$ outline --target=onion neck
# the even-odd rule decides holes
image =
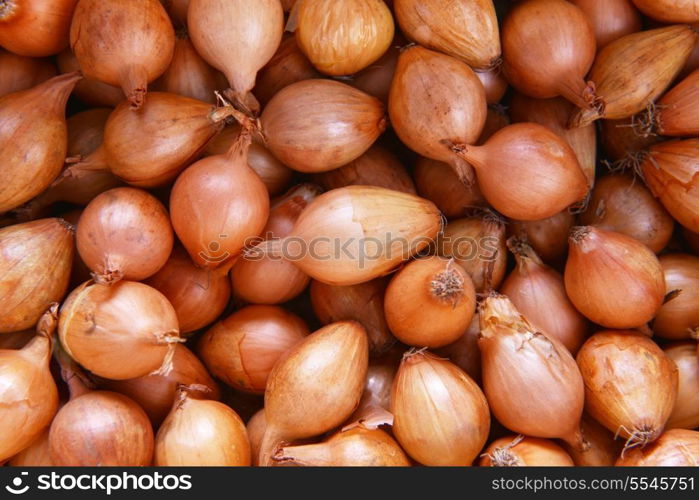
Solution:
[[[17,0],[0,0],[0,22],[5,22],[10,21],[19,13],[20,9],[17,4]]]
[[[520,238],[513,236],[507,240],[507,245],[510,251],[515,257],[519,271],[526,271],[528,267],[533,265],[536,267],[544,265],[542,261],[534,249],[529,245],[525,239]]]
[[[136,110],[140,109],[144,103],[147,90],[148,78],[148,71],[141,65],[131,65],[125,67],[119,80],[122,91],[131,104],[131,109]]]
[[[259,466],[268,467],[274,465],[274,457],[277,451],[281,446],[283,438],[268,422],[260,447],[259,458],[258,460]]]
[[[560,439],[566,443],[570,448],[578,451],[579,452],[586,452],[590,450],[591,446],[590,442],[586,439],[583,433],[580,423],[578,423],[571,433],[566,436],[561,436]]]
[[[586,81],[581,77],[574,76],[568,79],[568,81],[561,81],[560,85],[558,89],[558,93],[576,106],[581,109],[590,110],[598,108],[600,101],[596,93],[596,88],[594,82],[590,81]]]
[[[499,333],[530,333],[535,334],[536,330],[527,320],[515,307],[507,297],[492,290],[488,297],[481,302],[479,310],[479,317],[481,333],[481,338],[491,338],[495,336]]]
[[[107,159],[106,151],[103,144],[87,156],[77,162],[69,164],[64,170],[57,180],[50,186],[53,187],[63,179],[67,177],[80,177],[89,172],[102,171],[110,171]]]
[[[472,146],[460,145],[451,146],[453,152],[455,153],[449,163],[450,166],[456,174],[461,182],[469,186],[475,183],[476,179],[473,165],[463,157],[461,153]]]
[[[48,360],[50,359],[53,346],[53,339],[58,323],[58,304],[53,302],[39,320],[36,329],[37,335],[26,345],[21,350],[22,355],[41,363],[48,365]]]
[[[234,107],[249,117],[254,118],[258,116],[261,108],[259,102],[253,94],[249,90],[241,91],[237,91],[232,88],[230,88],[224,91],[224,94],[228,100],[230,100]]]
[[[51,112],[57,114],[64,115],[67,102],[77,82],[83,78],[82,74],[78,71],[70,73],[62,74],[47,81],[34,88],[41,94],[41,101],[49,104]]]

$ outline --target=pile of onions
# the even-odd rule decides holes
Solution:
[[[226,153],[207,157],[195,163],[179,176],[171,192],[170,199],[171,218],[174,230],[197,266],[214,269],[231,265],[248,242],[248,238],[256,237],[263,230],[269,215],[269,196],[265,185],[249,166],[248,151],[251,141],[250,134],[244,131]]]
[[[507,436],[493,441],[481,456],[479,466],[494,467],[543,466],[574,466],[573,460],[567,452],[553,441],[520,435],[518,436]]]
[[[568,236],[575,222],[575,216],[567,209],[550,217],[536,221],[511,221],[508,227],[509,234],[525,240],[534,249],[541,259],[547,262],[556,262],[567,254],[568,246]]]
[[[41,83],[56,75],[56,67],[47,59],[42,59],[20,56],[11,52],[6,51],[0,48],[0,97],[10,93],[28,89]]]
[[[171,371],[175,346],[180,340],[176,314],[172,306],[160,292],[142,283],[123,280],[109,286],[88,282],[75,289],[64,302],[61,308],[58,331],[62,346],[75,361],[98,376],[115,380],[121,380],[144,376],[152,372],[165,375]]]
[[[37,324],[37,334],[26,346],[18,350],[0,350],[0,399],[4,402],[0,406],[0,420],[12,431],[5,434],[0,445],[0,462],[3,462],[32,444],[50,424],[58,408],[58,391],[49,367],[52,348],[52,339],[56,325],[57,304],[53,304]]]
[[[679,429],[672,429],[662,434],[656,441],[649,446],[634,449],[618,459],[614,465],[624,467],[637,467],[641,466],[654,467],[666,466],[671,467],[699,467],[699,431]]]
[[[694,0],[632,0],[634,5],[644,14],[658,21],[666,23],[695,23],[699,21],[699,8]]]
[[[659,258],[664,274],[667,296],[666,300],[657,313],[653,322],[653,330],[656,335],[663,338],[675,340],[688,339],[699,335],[699,309],[697,305],[699,301],[699,257],[683,254],[666,254]]]
[[[650,115],[648,123],[653,127],[653,131],[659,135],[668,136],[694,136],[699,135],[699,120],[697,116],[699,112],[699,70],[695,70],[688,76],[659,99],[656,106],[649,111]]]
[[[30,57],[43,57],[55,54],[67,47],[71,20],[78,0],[52,0],[48,2],[41,0],[7,0],[0,5],[0,46],[17,54]]]
[[[481,360],[477,342],[480,334],[480,322],[478,313],[475,313],[470,324],[463,334],[453,343],[434,351],[438,355],[447,358],[453,363],[467,373],[475,381],[480,384],[481,380]]]
[[[613,433],[626,439],[625,449],[646,445],[659,437],[673,409],[677,395],[678,375],[677,367],[653,341],[638,332],[606,330],[596,333],[582,347],[577,356],[577,362],[585,382],[585,408],[588,413]]]
[[[0,334],[25,330],[33,327],[52,302],[60,301],[64,296],[68,286],[73,262],[74,248],[73,226],[61,219],[51,218],[13,225],[0,229]]]
[[[257,73],[273,56],[281,41],[283,30],[284,14],[279,0],[258,0],[251,2],[244,0],[190,0],[187,16],[187,23],[191,39],[198,53],[212,66],[224,73],[231,88],[227,95],[239,109],[253,114],[259,112],[259,104],[251,92],[254,86]]]
[[[611,432],[598,422],[585,413],[581,422],[581,430],[587,446],[583,449],[564,443],[564,447],[573,460],[576,466],[593,467],[612,467],[623,449],[623,442],[615,439],[615,434]]]
[[[393,276],[387,288],[384,300],[385,317],[390,330],[398,340],[405,344],[417,347],[439,348],[452,343],[458,339],[468,327],[475,311],[476,299],[472,280],[463,268],[452,259],[434,256],[420,258],[409,263]]]
[[[691,342],[684,342],[671,345],[664,349],[665,354],[674,362],[678,370],[678,386],[676,402],[666,425],[668,429],[675,428],[694,429],[699,427],[699,360],[695,344]]]
[[[197,386],[180,386],[171,411],[158,431],[155,443],[154,465],[163,467],[184,466],[247,466],[251,464],[250,446],[245,425],[236,412],[228,406],[217,401],[198,399],[196,394],[190,394],[190,390],[197,391]]]
[[[641,16],[634,7],[631,0],[570,0],[584,12],[595,34],[597,50],[601,49],[618,38],[641,30]]]
[[[77,72],[52,78],[30,89],[8,94],[0,98],[0,148],[3,152],[3,167],[0,171],[0,214],[17,207],[43,192],[60,173],[66,156],[67,144],[67,130],[65,118],[65,109],[68,98],[74,86],[81,77]]]
[[[573,229],[570,238],[570,249],[565,268],[564,278],[566,291],[571,301],[580,312],[595,323],[610,328],[630,328],[639,327],[653,318],[662,304],[666,292],[663,271],[655,254],[644,244],[629,236],[591,226],[580,226]]]
[[[457,366],[424,350],[406,352],[395,378],[391,396],[391,411],[394,415],[393,433],[404,450],[419,463],[430,466],[470,466],[485,444],[490,427],[490,416],[487,401],[478,385]]]
[[[533,249],[524,241],[510,238],[507,243],[516,260],[516,266],[501,286],[500,291],[510,299],[519,312],[527,318],[535,327],[549,338],[554,338],[565,346],[574,355],[585,340],[588,332],[588,322],[575,308],[567,297],[562,276],[555,270],[545,265]]]
[[[482,356],[483,387],[492,412],[499,422],[512,431],[534,437],[562,439],[571,446],[584,449],[584,442],[580,430],[580,424],[584,401],[584,388],[583,379],[572,355],[559,341],[540,332],[516,309],[507,297],[492,292],[481,304],[479,313],[481,329],[478,345]]]
[[[85,77],[75,85],[74,93],[82,102],[94,106],[98,106],[115,107],[125,98],[121,88],[110,85],[93,78]],[[81,70],[80,66],[74,54],[68,49],[59,54],[56,59],[57,65],[61,73],[69,73]]]
[[[310,282],[310,278],[290,261],[264,255],[258,259],[242,258],[237,261],[231,271],[231,278],[233,290],[236,297],[253,304],[277,304],[289,301],[303,292]],[[302,184],[290,190],[287,194],[272,205],[267,223],[262,232],[265,239],[284,238],[290,234],[298,218],[311,201],[321,192],[317,186],[310,184]]]
[[[281,443],[316,436],[335,428],[347,419],[359,403],[364,385],[368,363],[368,340],[364,329],[356,322],[344,321],[331,324],[315,332],[291,349],[274,367],[268,379],[265,395],[265,415],[267,423],[263,440],[260,446],[259,464],[264,466],[272,464],[272,459]]]
[[[309,334],[308,328],[301,318],[279,307],[262,305],[251,305],[238,311],[219,322],[207,331],[198,343],[198,353],[210,372],[231,387],[242,391],[263,394],[271,371],[278,359],[289,351]]]
[[[174,30],[166,11],[158,0],[80,0],[74,14],[70,32],[71,47],[84,74],[108,84],[121,87],[132,108],[137,109],[143,105],[148,84],[164,73],[172,60],[175,42]]]
[[[325,0],[301,0],[295,12],[297,25],[295,36],[300,48],[318,70],[324,74],[337,76],[353,74],[365,68],[377,60],[385,53],[393,39],[394,33],[394,25],[392,13],[383,0],[336,0],[329,3]]]
[[[620,174],[613,174],[604,177],[598,181],[592,192],[585,211],[581,214],[579,219],[581,223],[632,237],[643,243],[653,251],[658,253],[666,247],[672,236],[674,228],[674,221],[664,208],[653,196],[640,180],[628,175]]]

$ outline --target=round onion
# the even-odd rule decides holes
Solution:
[[[55,76],[57,70],[50,60],[26,57],[18,55],[0,48],[0,97],[10,93],[29,89]]]
[[[536,221],[512,221],[508,226],[508,230],[510,234],[525,240],[534,249],[541,259],[547,262],[555,262],[567,255],[568,245],[568,236],[575,222],[575,216],[567,209],[550,217]]]
[[[668,339],[688,339],[699,334],[699,309],[697,305],[699,301],[699,257],[682,254],[666,254],[659,258],[665,277],[666,291],[669,295],[655,317],[653,324],[653,332],[660,337]]]
[[[78,0],[52,0],[48,2],[44,0],[5,0],[0,6],[0,46],[12,52],[23,56],[36,57],[43,57],[58,53],[68,45],[68,36],[72,16]]]
[[[124,95],[121,88],[110,85],[93,78],[85,77],[75,85],[74,94],[77,97],[83,102],[92,106],[99,106],[114,107],[124,100]],[[57,56],[56,60],[60,73],[66,73],[80,71],[80,66],[74,54],[68,48]]]
[[[543,466],[549,467],[554,466],[574,466],[573,461],[568,453],[552,441],[520,435],[503,437],[492,442],[484,452],[479,462],[479,466],[492,467]]]
[[[678,369],[678,390],[675,404],[666,426],[669,429],[675,428],[694,429],[699,427],[699,360],[695,344],[691,342],[684,342],[671,345],[664,349],[665,354],[674,362]]]
[[[641,30],[641,16],[635,8],[631,0],[570,0],[584,12],[594,32],[598,51],[618,38]]]
[[[662,466],[685,467],[699,467],[699,431],[679,429],[672,429],[662,434],[657,441],[649,446],[632,450],[617,460],[615,466],[626,467],[636,467],[640,466],[657,467]]]

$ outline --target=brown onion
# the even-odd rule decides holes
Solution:
[[[84,367],[99,376],[115,380],[122,380],[144,376],[150,373],[167,375],[170,371],[176,343],[180,341],[176,314],[172,306],[160,292],[144,284],[122,280],[109,287],[88,282],[75,289],[63,303],[59,320],[59,335],[62,345],[70,356]]]
[[[604,177],[598,181],[592,192],[586,209],[580,216],[581,224],[588,225],[623,234],[634,238],[648,246],[654,252],[658,253],[668,245],[674,229],[674,221],[663,207],[653,196],[640,180],[628,175],[618,174],[613,174]]]
[[[490,426],[490,417],[487,400],[478,385],[457,366],[426,351],[420,350],[406,353],[394,380],[391,397],[391,411],[394,415],[393,432],[403,449],[413,458],[424,465],[439,466],[469,466],[478,455],[486,441]]]
[[[572,230],[570,238],[570,249],[564,275],[565,285],[568,296],[577,309],[593,322],[609,328],[632,328],[640,326],[652,319],[662,304],[665,294],[665,284],[661,267],[655,254],[646,246],[637,240],[622,234],[590,226],[579,226]]]
[[[480,384],[481,378],[481,364],[480,353],[477,343],[480,332],[480,323],[478,314],[476,311],[470,324],[461,337],[453,343],[434,351],[438,355],[449,359],[450,361],[463,370],[475,381]]]
[[[678,369],[678,390],[675,404],[666,426],[669,429],[675,428],[694,429],[699,427],[699,360],[695,344],[691,342],[684,342],[671,345],[664,349],[665,354],[674,362]]]
[[[641,30],[641,16],[635,8],[631,0],[572,0],[572,3],[579,7],[585,14],[595,34],[597,49],[598,51],[613,41],[621,37]]]
[[[476,299],[472,280],[463,268],[452,259],[435,256],[417,259],[409,263],[393,276],[387,288],[384,300],[384,308],[386,320],[391,331],[401,343],[417,347],[439,348],[456,341],[468,327],[475,311]]]
[[[499,63],[500,53],[500,39],[495,9],[492,0],[481,0],[462,2],[453,2],[446,0],[396,0],[394,4],[396,18],[406,36],[423,46],[455,57],[462,60],[473,68],[486,69],[494,67]]]
[[[52,0],[48,2],[44,0],[6,0],[0,6],[0,46],[12,52],[23,56],[36,57],[43,57],[58,53],[68,45],[68,37],[71,21],[77,0]]]
[[[642,447],[659,437],[673,409],[677,395],[678,375],[677,367],[653,341],[638,332],[606,330],[594,334],[582,347],[577,356],[577,362],[585,382],[585,408],[588,413],[613,433],[626,439],[625,451],[638,445]]]
[[[499,68],[483,71],[476,71],[476,75],[483,85],[486,93],[486,99],[488,104],[498,104],[504,96],[508,88],[508,82]]]
[[[198,352],[201,358],[213,375],[235,389],[247,392],[263,394],[271,371],[278,359],[300,342],[309,334],[308,328],[301,318],[279,307],[262,305],[251,305],[238,311],[219,322],[206,332],[198,344]]]
[[[364,329],[356,322],[344,321],[331,324],[315,332],[298,344],[276,363],[269,377],[265,394],[265,413],[267,424],[260,451],[259,464],[265,466],[272,464],[272,458],[281,443],[319,435],[338,426],[349,417],[358,404],[362,393],[368,365],[368,341]]]
[[[534,249],[541,259],[547,262],[554,262],[567,255],[568,245],[568,236],[575,222],[575,216],[567,209],[550,217],[536,221],[511,221],[508,227],[509,234],[513,235],[525,240]]]
[[[35,335],[35,330],[23,330],[23,331],[8,333],[3,333],[0,337],[0,349],[6,350],[9,349],[20,349],[26,345]]]
[[[33,327],[52,302],[60,301],[64,296],[68,287],[74,252],[74,227],[61,219],[51,218],[13,225],[0,229],[0,334],[25,330]]]
[[[574,446],[584,448],[580,428],[584,399],[583,379],[572,355],[559,341],[540,332],[516,309],[507,297],[492,292],[481,304],[479,312],[481,329],[478,345],[481,352],[483,369],[483,387],[493,414],[504,426],[513,431],[534,437],[559,438]]]
[[[383,104],[377,99],[346,84],[330,80],[311,79],[294,83],[282,89],[270,100],[260,117],[268,148],[282,162],[295,170],[307,173],[325,172],[347,164],[365,153],[386,127],[386,119]]]
[[[660,257],[660,263],[664,272],[667,296],[666,300],[656,315],[653,324],[653,330],[656,335],[663,338],[676,340],[681,339],[688,339],[699,335],[699,309],[697,305],[699,301],[699,257],[683,254],[667,254]]]
[[[696,44],[693,50],[690,54],[680,74],[682,78],[685,77],[692,72],[697,69],[699,69],[699,44]],[[699,22],[692,25],[696,28],[699,27]]]
[[[363,70],[352,77],[348,82],[353,86],[381,100],[384,105],[388,104],[389,93],[391,85],[395,72],[400,51],[399,45],[403,42],[402,37],[396,37],[391,45],[381,58]]]
[[[32,58],[18,55],[0,48],[0,97],[10,93],[21,91],[31,88],[55,76],[57,70],[50,60],[46,59]]]
[[[76,84],[73,93],[77,97],[83,102],[92,106],[97,106],[114,107],[124,100],[124,95],[121,88],[110,85],[93,78],[85,77]],[[74,54],[68,48],[57,56],[57,64],[61,73],[68,73],[76,71],[80,71],[80,66]]]
[[[572,458],[566,451],[552,441],[538,438],[511,435],[493,441],[481,456],[479,466],[492,467],[542,466],[557,466],[570,467],[574,465]]]
[[[655,20],[667,23],[692,23],[699,22],[699,5],[696,0],[632,0],[634,4],[642,13]]]
[[[699,120],[696,116],[699,112],[699,69],[693,72],[670,90],[649,110],[648,123],[658,135],[671,136],[692,136],[699,135]]]
[[[251,456],[251,466],[258,466],[260,447],[266,428],[266,421],[264,412],[264,408],[258,411],[251,417],[246,426],[250,446]]]
[[[662,466],[683,467],[697,467],[699,463],[699,431],[679,429],[671,429],[662,434],[655,443],[645,447],[632,450],[618,459],[615,465],[619,467],[637,467],[641,466],[656,467]]]
[[[609,120],[605,119],[600,121],[601,129],[600,137],[603,148],[609,159],[620,164],[625,164],[619,161],[621,160],[629,161],[626,159],[636,157],[638,153],[646,149],[651,145],[659,141],[658,137],[652,134],[639,133],[638,124],[638,114],[631,117],[619,120]]]
[[[75,84],[81,77],[77,72],[55,77],[28,90],[13,93],[0,97],[0,149],[3,153],[3,167],[0,171],[0,213],[6,212],[28,201],[45,190],[59,174],[66,156],[67,142],[67,129],[64,115],[67,100]]]
[[[55,465],[51,459],[48,439],[49,435],[49,429],[48,426],[33,443],[9,460],[8,465],[12,467],[50,467]]]
[[[544,264],[534,250],[524,241],[511,238],[507,243],[516,260],[516,266],[498,290],[510,299],[519,312],[523,315],[541,332],[549,338],[554,338],[562,344],[574,355],[585,340],[588,332],[588,322],[575,308],[567,296],[562,275]]]
[[[80,156],[87,156],[98,148],[101,144],[103,140],[103,134],[105,125],[112,110],[108,108],[95,108],[77,113],[66,120],[68,131],[68,140],[67,157]]]
[[[623,449],[623,443],[615,439],[615,435],[595,420],[584,413],[581,423],[581,429],[587,445],[584,449],[564,443],[562,444],[573,460],[576,466],[595,467],[612,467]]]

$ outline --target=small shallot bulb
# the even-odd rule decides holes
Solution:
[[[567,255],[568,247],[568,237],[577,217],[567,209],[547,218],[536,221],[511,221],[508,227],[509,234],[525,240],[536,251],[540,258],[546,262],[555,262]]]
[[[435,256],[413,260],[395,274],[388,285],[384,301],[385,316],[390,329],[397,339],[405,344],[417,347],[439,348],[456,341],[468,327],[475,311],[476,299],[472,280],[463,268],[452,259]]]
[[[81,215],[76,234],[77,248],[83,261],[93,271],[95,280],[99,283],[110,284],[122,279],[140,281],[153,275],[164,266],[173,248],[174,236],[166,209],[155,197],[143,190],[124,187],[110,190],[96,197],[86,208]]]
[[[101,144],[103,140],[103,134],[106,123],[112,110],[109,108],[94,108],[74,114],[66,120],[68,131],[68,138],[67,157],[77,156],[84,157],[95,151]]]
[[[94,78],[85,77],[75,85],[73,93],[80,101],[91,106],[96,106],[115,107],[124,100],[124,95],[121,88],[104,83]],[[80,66],[75,56],[70,49],[66,49],[56,57],[56,62],[60,73],[68,73],[80,71]]]
[[[390,10],[383,0],[335,0],[329,3],[325,0],[301,0],[296,10],[297,24],[295,35],[300,48],[319,71],[325,74],[338,76],[353,74],[365,68],[382,56],[392,42],[394,34],[394,26],[393,17]]]
[[[508,429],[529,436],[547,438],[559,438],[581,449],[585,446],[580,433],[580,423],[584,402],[584,390],[583,379],[572,355],[559,341],[540,332],[516,309],[507,297],[493,293],[481,303],[479,312],[481,333],[478,343],[482,358],[484,390],[494,416]]]
[[[623,36],[640,31],[642,27],[640,14],[633,5],[632,0],[570,0],[584,12],[594,32],[598,51],[615,40]]]
[[[347,419],[359,403],[365,382],[368,363],[368,341],[366,333],[359,323],[344,320],[327,326],[305,338],[276,363],[268,379],[265,395],[265,413],[267,425],[260,451],[259,465],[271,466],[273,457],[281,443],[316,436],[335,428]]]
[[[43,57],[53,55],[67,47],[71,20],[78,0],[51,0],[47,2],[43,0],[5,0],[0,5],[0,46],[12,52],[23,56],[36,57]]]
[[[279,307],[263,305],[250,305],[238,311],[219,322],[207,331],[198,343],[198,353],[202,360],[213,375],[235,389],[247,392],[263,394],[271,371],[278,359],[306,337],[309,333],[308,327],[301,318]]]
[[[648,446],[631,450],[617,460],[615,465],[619,467],[637,467],[641,466],[654,467],[666,466],[671,467],[699,467],[699,431],[680,429],[671,429],[662,434],[655,442]]]
[[[569,454],[562,448],[551,440],[522,436],[524,435],[503,437],[492,442],[483,453],[479,462],[479,466],[492,467],[509,467],[532,466],[549,467],[554,466],[573,467],[574,463]]]
[[[567,294],[577,309],[592,321],[608,328],[632,328],[640,326],[652,319],[662,305],[666,291],[662,268],[655,254],[644,244],[626,235],[590,226],[578,226],[572,230],[570,238],[570,249],[565,268],[564,279]]]
[[[172,409],[159,430],[155,442],[154,465],[163,467],[204,466],[247,466],[251,464],[250,446],[245,425],[236,412],[224,404],[217,401],[197,399],[196,395],[189,393],[190,387],[181,385]]]
[[[665,354],[674,362],[678,369],[678,390],[675,405],[666,425],[668,429],[677,428],[692,429],[699,428],[699,357],[694,342],[683,342],[668,346],[664,350]]]
[[[566,450],[570,455],[576,466],[595,467],[612,467],[623,449],[623,442],[615,439],[615,434],[610,431],[598,422],[585,413],[581,422],[581,430],[585,439],[587,446],[583,449],[563,443]]]
[[[0,97],[10,93],[29,89],[55,76],[56,76],[56,69],[53,63],[48,59],[43,59],[21,56],[0,48]]]
[[[699,334],[699,286],[699,257],[683,254],[666,254],[659,258],[665,277],[666,291],[669,295],[656,315],[653,324],[653,332],[660,337],[674,340],[696,338]]]
[[[644,14],[653,19],[659,21],[666,23],[694,23],[699,22],[699,6],[695,0],[632,0],[634,5]]]
[[[394,381],[391,398],[391,411],[394,415],[393,433],[404,450],[419,463],[430,466],[469,466],[479,454],[487,439],[490,426],[490,415],[486,399],[478,385],[464,372],[455,365],[424,350],[406,352]]]
[[[585,383],[585,408],[588,413],[612,432],[626,440],[625,450],[638,446],[642,447],[658,438],[672,412],[676,400],[678,381],[678,369],[671,359],[649,338],[636,332],[607,330],[596,333],[581,348],[577,356],[577,361]]]
[[[643,132],[653,132],[658,135],[669,136],[694,136],[699,135],[699,120],[697,116],[699,108],[697,101],[699,90],[699,70],[695,70],[688,76],[664,95],[648,112],[647,127],[652,127],[651,131],[647,129]]]

